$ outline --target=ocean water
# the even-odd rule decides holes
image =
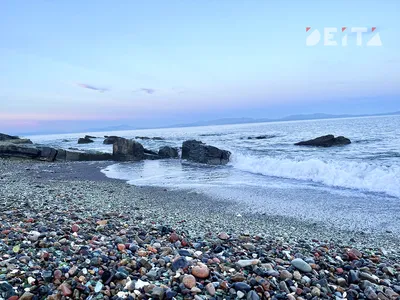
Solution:
[[[246,203],[250,211],[267,212],[273,214],[291,214],[295,211],[297,216],[323,220],[327,214],[339,223],[361,228],[374,227],[396,230],[394,223],[399,223],[400,207],[400,116],[374,117],[300,121],[214,126],[89,133],[59,135],[31,136],[34,142],[65,148],[71,147],[86,150],[112,151],[112,145],[102,145],[103,138],[96,139],[94,144],[77,145],[77,139],[85,134],[101,137],[105,135],[115,135],[130,138],[137,136],[161,137],[165,140],[138,140],[148,149],[156,150],[164,145],[181,146],[183,141],[190,139],[196,139],[232,152],[230,164],[223,166],[206,166],[179,160],[164,160],[116,163],[109,166],[103,170],[106,176],[125,180],[130,184],[148,186],[160,186],[172,189],[187,189]],[[294,146],[296,142],[317,137],[326,134],[342,135],[351,139],[351,145],[328,148],[321,148]],[[267,139],[248,139],[266,134]]]

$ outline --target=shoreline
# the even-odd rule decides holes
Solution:
[[[225,231],[229,230],[239,233],[248,232],[252,234],[263,234],[270,237],[279,236],[295,239],[327,240],[346,245],[351,245],[361,248],[376,248],[383,247],[400,253],[400,238],[394,232],[366,232],[358,230],[343,230],[332,225],[328,225],[323,222],[297,218],[293,216],[284,216],[250,211],[246,205],[247,203],[242,204],[232,200],[221,199],[190,189],[174,189],[162,187],[146,186],[137,186],[128,184],[126,180],[110,178],[105,175],[101,170],[115,163],[110,161],[94,162],[69,162],[51,163],[33,162],[25,160],[7,161],[13,165],[20,164],[21,168],[13,171],[23,175],[25,179],[32,180],[43,189],[45,184],[57,185],[67,185],[72,182],[84,182],[88,189],[98,190],[104,186],[113,190],[120,189],[121,194],[112,199],[117,201],[119,196],[126,204],[126,199],[132,196],[143,209],[151,206],[151,210],[147,211],[148,216],[161,214],[158,210],[173,214],[178,208],[181,215],[188,219],[193,218],[194,212],[201,221],[199,223],[205,226],[202,233],[215,230]],[[180,229],[181,222],[172,218],[171,222]],[[213,225],[207,226],[208,215],[212,220],[216,220]],[[102,195],[97,195],[102,201]],[[162,216],[159,220],[163,220]]]
[[[8,268],[0,273],[0,280],[8,283],[0,287],[0,297],[29,294],[26,299],[33,295],[43,298],[43,286],[48,287],[47,299],[74,298],[96,296],[107,299],[126,298],[130,295],[160,299],[183,298],[200,300],[206,297],[243,298],[257,300],[261,298],[286,297],[290,299],[348,297],[352,293],[364,295],[369,293],[393,295],[400,292],[400,271],[399,238],[394,234],[364,234],[327,227],[323,223],[308,222],[289,217],[240,212],[244,205],[230,201],[212,198],[206,195],[186,190],[171,190],[163,188],[132,186],[121,180],[107,178],[100,170],[113,162],[93,162],[51,163],[0,159],[0,202],[2,206],[0,236],[2,250],[0,266]],[[299,273],[292,263],[295,258],[299,258],[312,267],[312,271]],[[204,277],[192,273],[198,264],[204,264],[210,274]],[[380,284],[386,277],[392,282],[380,291],[367,283]],[[355,280],[350,270],[359,271],[362,265],[365,274]],[[101,253],[102,264],[93,263],[96,253]],[[322,270],[329,273],[329,285],[325,284]],[[31,262],[29,269],[22,272],[27,260]],[[252,262],[248,265],[240,265],[243,260]],[[196,282],[186,285],[189,280]],[[28,284],[28,292],[23,288]]]

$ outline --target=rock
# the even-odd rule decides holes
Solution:
[[[229,235],[227,234],[228,233],[222,232],[218,234],[218,238],[222,240],[227,240],[229,239]]]
[[[109,145],[110,144],[114,144],[116,140],[120,138],[121,137],[115,136],[106,136],[104,142],[103,140],[103,144]]]
[[[80,228],[79,229],[79,225],[75,224],[73,224],[71,228],[72,232],[78,232]]]
[[[276,137],[275,135],[262,135],[258,136],[249,136],[248,139],[268,139]]]
[[[113,156],[109,153],[95,152],[90,151],[90,152],[69,151],[68,151],[66,151],[65,160],[68,161],[99,161],[112,160]]]
[[[372,287],[367,287],[364,292],[364,293],[367,298],[368,299],[373,300],[378,299],[378,297],[376,293],[375,292]]]
[[[99,281],[98,281],[95,286],[94,292],[95,291],[97,293],[98,293],[102,290],[103,286],[103,284]]]
[[[212,296],[214,296],[216,292],[215,288],[213,284],[214,283],[208,283],[205,287],[208,293]]]
[[[312,295],[316,297],[319,297],[321,293],[320,289],[318,287],[314,287],[311,292]]]
[[[192,275],[184,275],[183,280],[182,278],[182,283],[189,289],[190,289],[196,286],[196,280],[194,276]]]
[[[87,136],[83,137],[85,138],[79,138],[78,140],[78,144],[84,144],[93,143],[94,141],[90,138]]]
[[[327,147],[350,144],[351,142],[349,139],[342,136],[339,136],[335,138],[333,135],[325,135],[327,136],[322,136],[311,140],[303,141],[294,144],[297,145],[306,146]]]
[[[196,162],[201,163],[213,165],[223,165],[228,163],[231,152],[217,148],[216,147],[207,145],[199,141],[193,140],[189,140],[184,142],[183,141],[182,150],[182,158],[187,160]]]
[[[37,148],[20,145],[4,142],[0,142],[0,157],[11,157],[22,158],[35,159],[39,158],[41,151]]]
[[[292,259],[291,263],[295,268],[303,272],[308,273],[312,271],[312,269],[310,265],[300,258],[297,258],[293,260]]]
[[[35,295],[29,292],[25,292],[19,299],[20,300],[31,300]]]
[[[60,285],[59,288],[64,296],[67,296],[65,297],[72,295],[72,292],[70,288],[67,284],[64,283]]]
[[[284,280],[288,279],[292,279],[293,277],[293,276],[289,271],[285,270],[284,270],[280,272],[280,279]]]
[[[251,290],[250,284],[249,286],[247,283],[241,282],[237,282],[232,285],[233,288],[238,291],[238,290],[243,292],[247,292]]]
[[[129,140],[124,138],[119,138],[114,142],[113,147],[113,158],[117,160],[136,161],[142,160],[145,158],[144,147],[139,143],[133,140]]]
[[[95,136],[85,135],[84,138],[87,139],[94,139],[98,137]]]
[[[163,299],[165,294],[165,290],[161,287],[155,286],[157,287],[154,287],[151,293],[152,298],[155,299],[161,300]]]
[[[209,269],[206,265],[202,264],[199,265],[194,267],[193,267],[192,271],[192,275],[196,276],[198,278],[204,279],[208,277],[210,272]]]
[[[252,290],[248,292],[247,295],[246,299],[249,300],[259,300],[260,298],[257,293],[253,290]]]
[[[241,268],[248,267],[246,266],[256,265],[260,263],[260,260],[256,259],[253,259],[249,260],[240,260],[235,263]]]
[[[42,160],[50,162],[53,162],[56,158],[58,152],[59,151],[55,149],[50,147],[38,147],[38,148],[40,151],[39,159]]]
[[[178,153],[178,149],[173,147],[168,146],[164,146],[159,149],[158,154],[161,158],[178,158],[179,154]]]
[[[7,142],[15,144],[33,144],[33,142],[29,139],[14,139],[10,140],[6,140],[3,142]]]
[[[17,136],[13,136],[1,133],[0,134],[0,141],[3,141],[14,140],[21,139]]]
[[[359,283],[359,275],[358,271],[350,270],[348,278],[348,283],[351,284],[355,284]]]

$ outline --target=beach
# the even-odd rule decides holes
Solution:
[[[328,223],[307,221],[298,218],[265,213],[251,213],[251,208],[245,211],[241,203],[218,198],[191,190],[129,185],[125,181],[107,178],[102,172],[112,162],[86,162],[52,163],[1,159],[0,163],[1,236],[1,296],[6,299],[27,294],[25,299],[49,297],[96,298],[190,298],[203,299],[213,297],[258,299],[262,297],[278,299],[290,298],[307,299],[315,297],[356,299],[356,295],[373,299],[379,296],[395,299],[400,291],[399,236],[392,232],[361,232],[336,228]],[[299,270],[292,262],[296,257],[312,268],[307,272]],[[209,275],[189,275],[199,268],[205,268]]]

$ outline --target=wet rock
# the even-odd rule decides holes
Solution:
[[[311,140],[303,141],[297,143],[294,145],[306,146],[327,147],[329,147],[341,145],[346,145],[352,143],[349,139],[342,136],[335,137],[332,135],[325,135],[327,136],[322,136]]]
[[[229,163],[229,158],[231,154],[229,151],[219,149],[215,147],[207,145],[199,141],[193,140],[190,140],[183,142],[182,149],[182,159],[186,159],[192,161],[200,163],[215,165],[223,165]]]
[[[173,147],[168,146],[164,146],[159,149],[158,154],[161,158],[178,158],[179,154],[178,153],[178,149]]]
[[[79,138],[78,140],[78,144],[87,144],[95,142],[90,138],[87,136],[83,137],[85,138]]]

